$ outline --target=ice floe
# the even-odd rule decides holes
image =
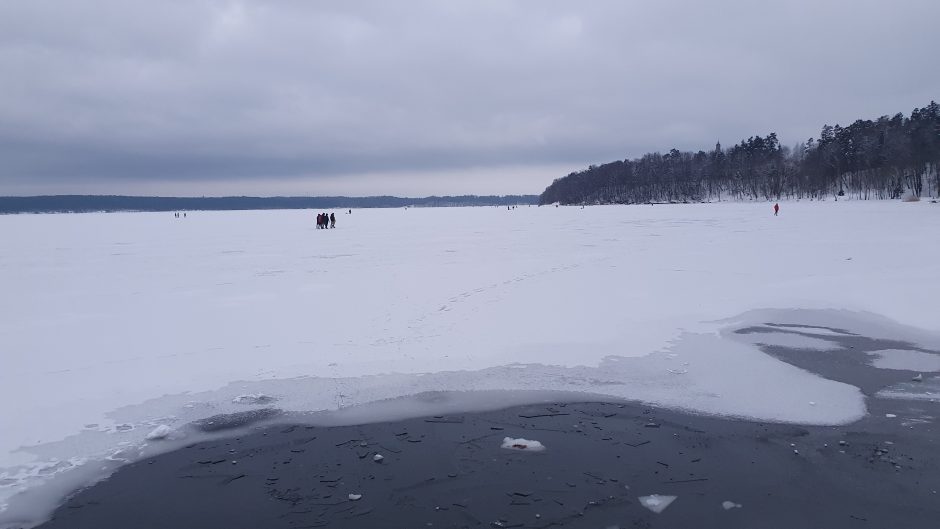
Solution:
[[[658,514],[664,511],[672,503],[677,499],[677,496],[671,495],[666,495],[652,494],[654,495],[642,496],[638,498],[641,505],[653,512]]]

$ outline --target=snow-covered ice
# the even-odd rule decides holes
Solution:
[[[505,437],[502,442],[501,448],[510,450],[529,451],[543,451],[546,447],[540,442],[536,440],[529,440],[522,438],[517,438]]]
[[[561,395],[633,399],[697,412],[808,424],[845,424],[865,414],[865,401],[858,388],[822,378],[759,352],[759,342],[827,350],[826,334],[846,332],[901,340],[937,350],[939,283],[935,280],[940,220],[936,204],[890,202],[790,203],[781,217],[768,216],[766,203],[574,208],[492,208],[359,210],[337,216],[337,230],[315,230],[315,211],[191,212],[185,220],[163,213],[0,216],[0,425],[0,504],[16,492],[85,466],[98,469],[107,457],[130,461],[143,452],[177,446],[171,438],[144,448],[147,434],[162,425],[183,432],[187,424],[215,415],[273,406],[286,412],[324,411],[316,421],[361,422],[466,409],[488,409]],[[732,330],[764,323],[796,325],[801,335],[767,332],[736,336]],[[928,394],[936,387],[926,379],[919,391]]]

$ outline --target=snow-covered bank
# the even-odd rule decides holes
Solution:
[[[126,444],[135,445],[161,425],[176,428],[188,421],[264,405],[295,411],[337,409],[378,400],[441,390],[555,390],[640,400],[707,413],[816,424],[851,422],[865,411],[862,396],[854,386],[829,381],[762,354],[751,343],[728,339],[727,329],[758,322],[832,326],[858,332],[883,332],[935,348],[940,290],[936,277],[940,209],[930,203],[785,203],[775,219],[767,203],[573,208],[490,208],[363,210],[337,215],[337,230],[314,230],[315,211],[197,212],[177,220],[170,214],[137,213],[0,217],[0,425],[0,499],[87,459],[105,457]],[[774,321],[754,312],[734,322],[719,321],[763,307],[868,311],[923,330],[899,327],[878,317],[843,313],[843,321]]]

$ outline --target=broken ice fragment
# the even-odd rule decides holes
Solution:
[[[169,426],[165,425],[159,425],[146,435],[146,440],[160,440],[168,438],[173,432],[173,431]]]
[[[521,438],[516,439],[508,437],[505,437],[501,446],[501,448],[514,450],[537,451],[541,451],[545,449],[544,445],[538,441],[534,440],[528,440]]]
[[[262,393],[258,393],[254,394],[248,394],[240,395],[232,399],[232,402],[236,404],[255,405],[259,405],[268,404],[276,401],[279,399]]]
[[[918,374],[913,377],[912,376],[912,381],[914,381],[921,382],[923,379],[923,375],[920,373],[918,373]]]
[[[742,505],[731,501],[724,501],[723,503],[722,501],[722,506],[725,510],[729,510],[735,508],[742,508]]]
[[[380,454],[375,454],[373,457],[373,461],[377,462],[381,462],[384,458],[385,457]]]
[[[356,501],[360,499],[361,499],[362,495],[361,494],[357,494],[352,493],[348,494],[348,499],[352,501]]]
[[[645,507],[655,513],[660,513],[668,507],[678,496],[662,495],[654,494],[647,496],[642,496],[638,498],[639,502]]]

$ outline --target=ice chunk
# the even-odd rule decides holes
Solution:
[[[169,437],[173,434],[174,430],[166,425],[159,425],[146,435],[146,440],[161,440],[165,439]]]
[[[380,454],[375,454],[373,457],[373,461],[377,462],[381,462],[384,458],[385,457]]]
[[[352,501],[356,501],[362,498],[362,494],[359,494],[352,493],[348,494],[348,499]]]
[[[246,394],[235,397],[232,402],[236,404],[255,405],[259,405],[268,404],[276,401],[278,398],[262,393],[257,393],[255,394]]]
[[[545,450],[545,446],[537,440],[528,440],[521,438],[516,439],[509,437],[505,437],[501,446],[502,448],[515,450],[536,451],[540,451]]]
[[[728,510],[736,508],[742,508],[742,505],[731,501],[723,501],[722,504],[723,509]]]
[[[655,513],[660,513],[668,507],[671,503],[677,499],[677,496],[663,495],[654,494],[652,495],[638,497],[639,502],[645,507]]]

